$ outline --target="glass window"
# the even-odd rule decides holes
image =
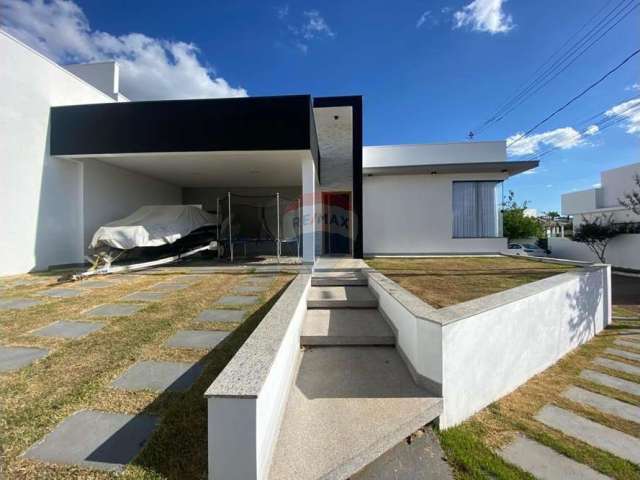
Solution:
[[[459,181],[453,183],[453,238],[502,237],[502,221],[500,207],[502,182],[496,181]]]

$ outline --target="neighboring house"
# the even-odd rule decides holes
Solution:
[[[601,217],[612,218],[613,222],[619,224],[640,222],[640,216],[635,214],[630,210],[620,205],[619,200],[626,193],[638,188],[633,179],[635,174],[640,174],[640,162],[601,172],[601,185],[591,189],[563,194],[561,200],[562,214],[572,216],[573,230],[577,230],[583,221]],[[623,234],[613,239],[607,249],[606,256],[607,262],[617,267],[636,269],[640,270],[640,234]],[[585,245],[559,238],[552,238],[549,243],[554,257],[588,261],[597,261],[596,257]]]
[[[227,194],[258,195],[276,194],[302,200],[302,254],[305,262],[314,262],[317,255],[329,254],[359,257],[368,254],[495,253],[506,249],[500,212],[502,182],[510,176],[537,167],[538,161],[507,161],[505,141],[363,147],[362,100],[361,96],[314,98],[308,95],[196,100],[129,102],[119,91],[118,66],[112,62],[61,67],[0,30],[0,105],[0,143],[3,234],[0,238],[0,274],[12,274],[83,261],[90,238],[99,226],[127,215],[143,205],[198,204],[210,211],[217,210],[217,199]]]

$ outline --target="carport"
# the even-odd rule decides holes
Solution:
[[[305,262],[314,262],[315,240],[314,235],[315,199],[319,175],[318,146],[310,95],[295,96],[140,102],[55,107],[51,109],[50,155],[81,164],[81,188],[82,218],[78,220],[85,245],[98,226],[129,214],[142,205],[194,204],[228,219],[230,210],[236,228],[258,212],[264,220],[262,229],[276,230],[285,245],[301,238],[300,253]],[[297,248],[290,246],[281,251],[285,255],[298,256]],[[262,245],[257,251],[269,254],[269,248]],[[244,250],[251,235],[245,234]]]

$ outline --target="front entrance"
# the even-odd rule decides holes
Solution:
[[[351,194],[348,192],[325,192],[322,194],[323,206],[323,253],[329,255],[351,255]]]

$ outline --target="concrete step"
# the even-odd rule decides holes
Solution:
[[[270,480],[301,480],[325,478],[338,479],[347,478],[364,467],[412,433],[439,416],[442,410],[442,399],[434,396],[416,386],[395,348],[383,347],[325,347],[304,350],[296,380],[291,390],[280,431],[269,476]]]
[[[319,272],[313,274],[311,282],[312,286],[366,286],[368,283],[365,276],[357,272]]]
[[[395,336],[390,327],[377,309],[313,309],[307,311],[301,334],[301,345],[308,346],[367,345],[395,345]]]
[[[317,287],[312,286],[307,299],[307,308],[377,308],[378,304],[377,300],[370,291],[368,287],[360,286],[339,286]]]

